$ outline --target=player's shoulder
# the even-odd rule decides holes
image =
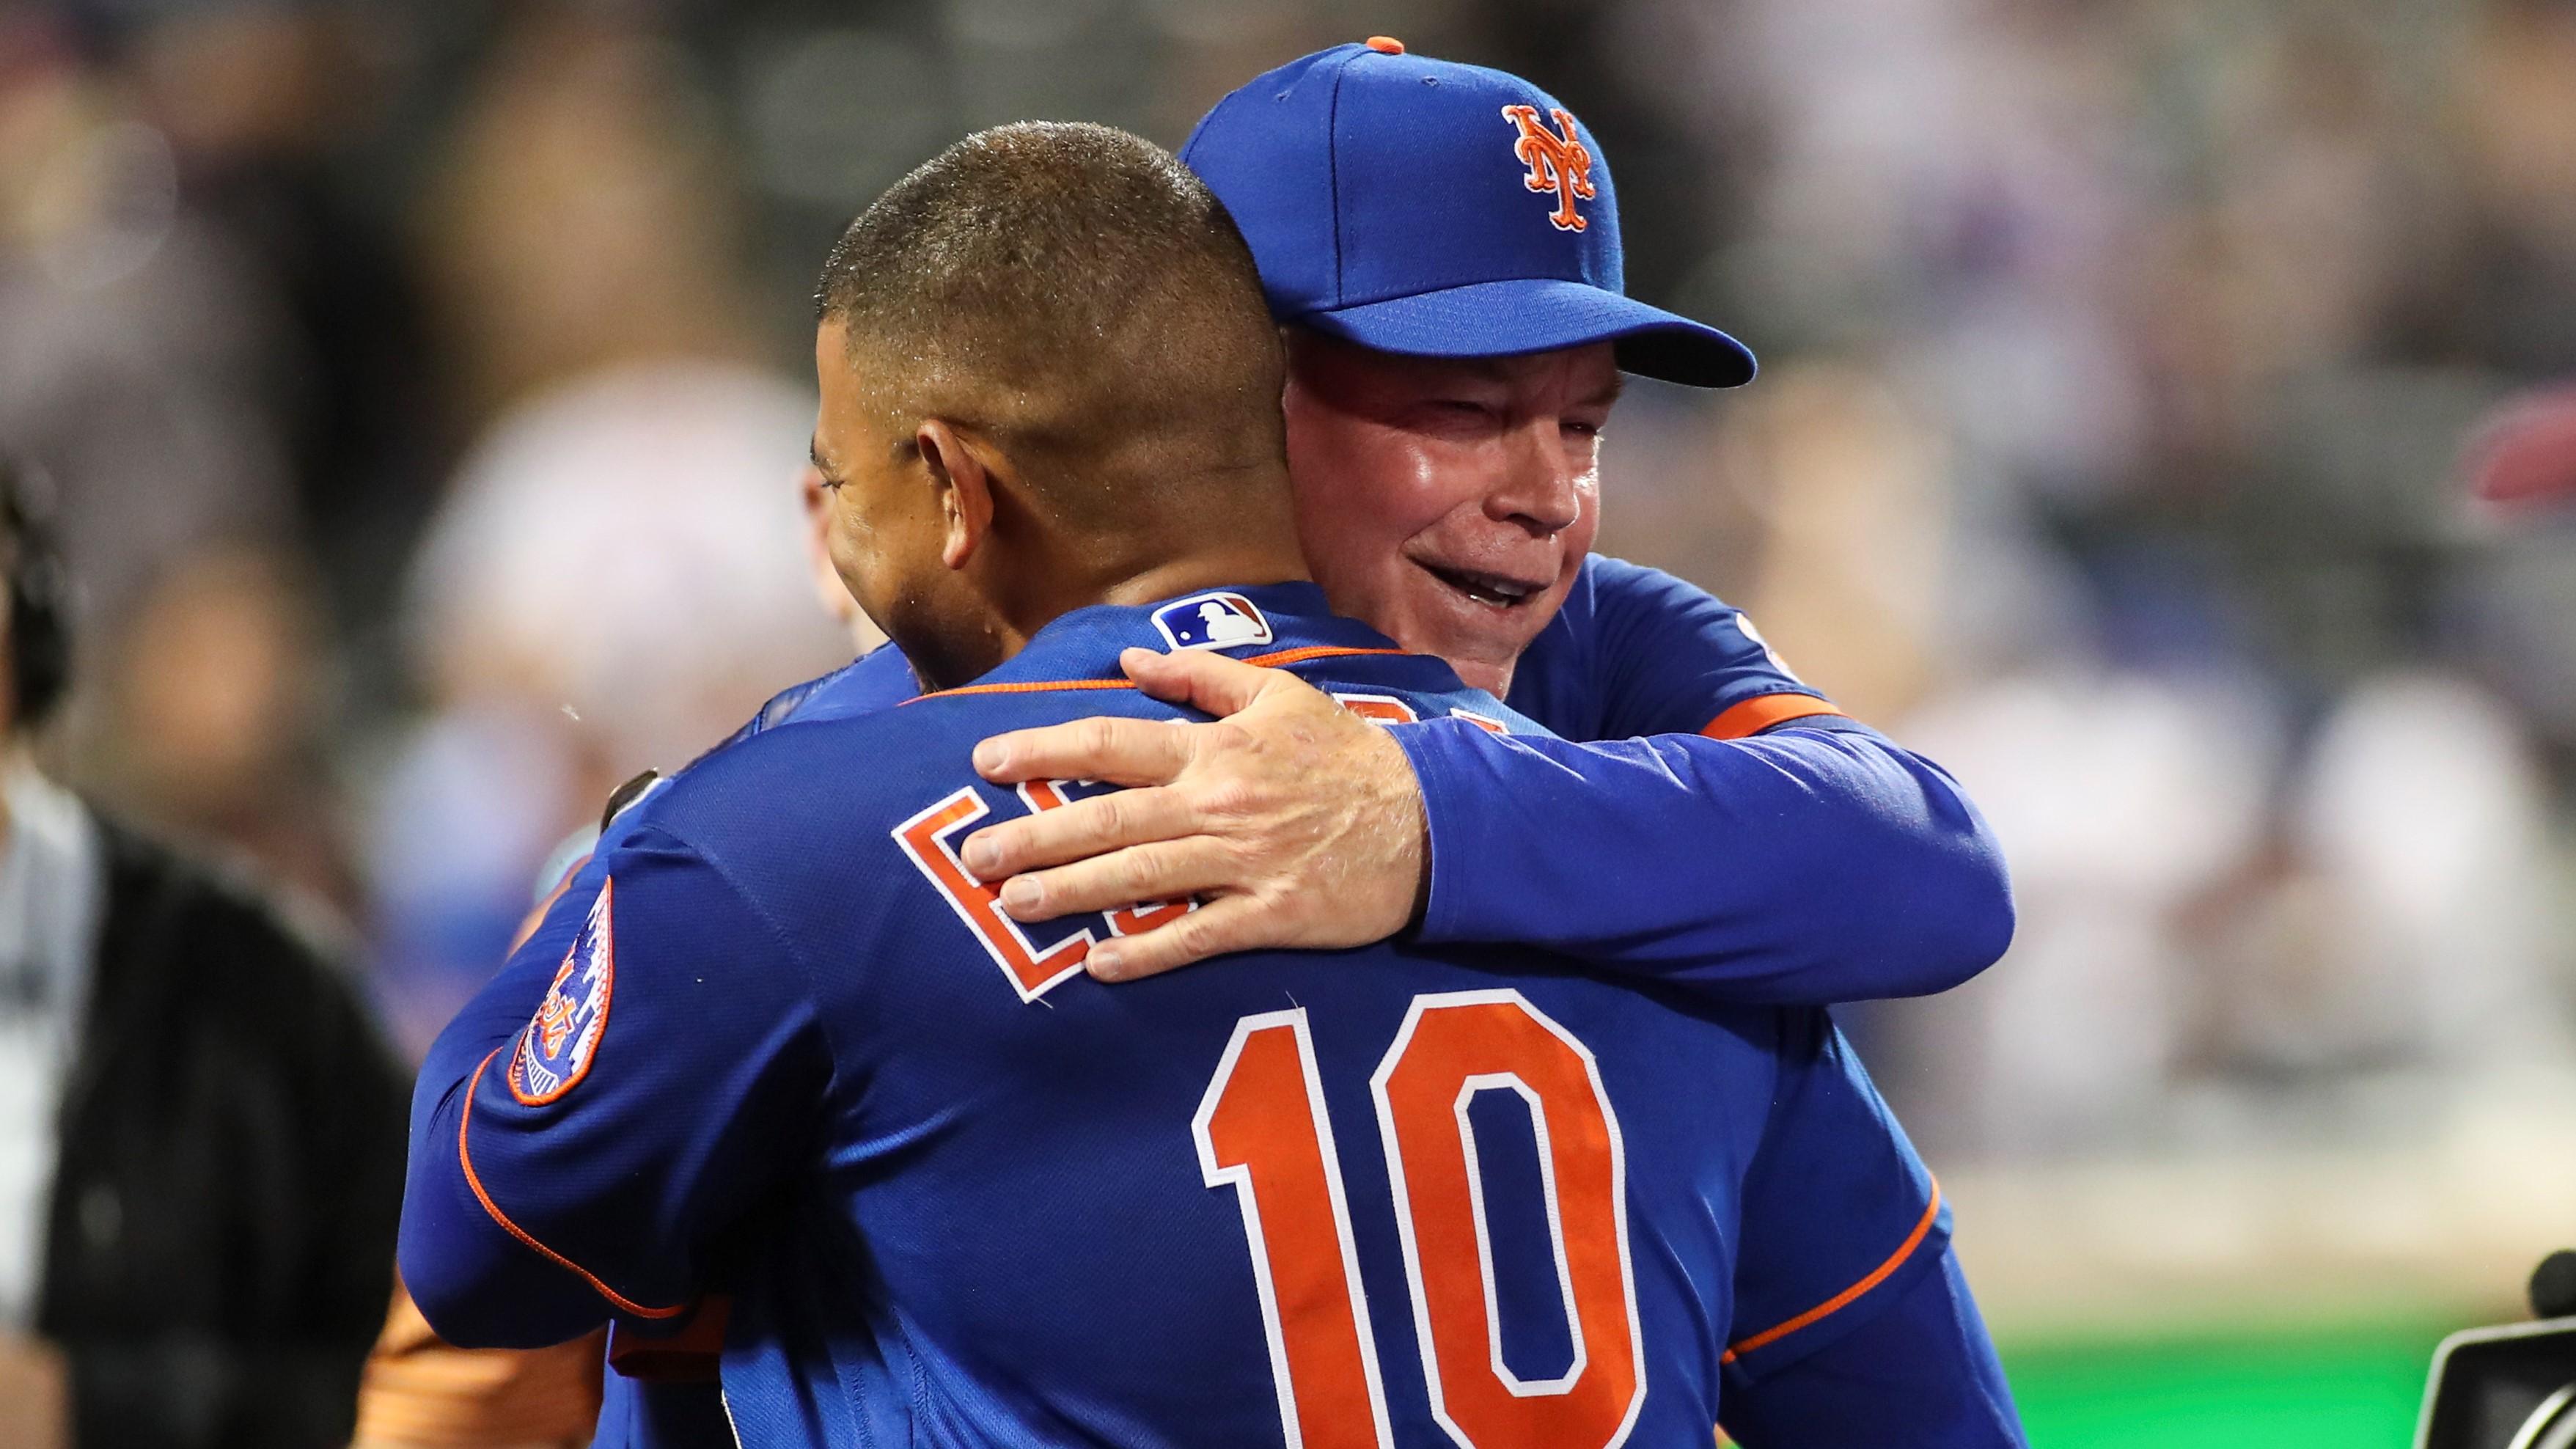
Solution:
[[[946,919],[940,901],[973,902],[977,893],[954,860],[957,838],[989,815],[1014,811],[1012,788],[986,784],[972,767],[973,747],[990,734],[1098,713],[1174,712],[1130,689],[1058,699],[1052,691],[961,691],[848,718],[789,720],[706,760],[620,818],[620,855],[602,864],[604,875],[627,869],[656,879],[659,891],[706,889],[748,908],[811,960],[847,959],[853,952],[879,962],[906,960],[902,949],[874,949],[918,927],[923,917]],[[873,990],[890,976],[874,971],[836,976],[833,992]],[[1016,792],[1029,809],[1063,802],[1040,782]]]
[[[888,642],[817,680],[775,723],[783,723],[790,719],[837,719],[893,708],[919,695],[922,691],[904,654]]]
[[[1610,616],[1637,611],[1734,616],[1741,612],[1711,591],[1667,571],[1608,555],[1590,554],[1584,562],[1573,595],[1579,595],[1583,613]]]
[[[1589,554],[1561,606],[1524,654],[1521,671],[1533,683],[1545,679],[1560,687],[1595,691],[1602,686],[1595,676],[1605,661],[1646,661],[1664,650],[1742,645],[1745,627],[1741,612],[1702,587],[1658,569],[1606,555]],[[1516,700],[1528,692],[1516,686]]]
[[[702,758],[618,817],[615,835],[624,849],[666,851],[675,844],[736,878],[758,878],[778,856],[811,855],[893,806],[908,781],[926,772],[923,732],[900,709],[827,722],[790,721],[748,736]]]
[[[1282,665],[1356,714],[1382,724],[1402,724],[1462,716],[1497,734],[1548,736],[1551,730],[1533,717],[1462,681],[1446,662],[1432,656],[1389,649],[1320,656]]]
[[[1015,687],[931,693],[898,705],[849,713],[811,707],[700,761],[640,808],[650,812],[638,822],[705,846],[752,837],[795,840],[802,830],[832,834],[909,813],[925,789],[946,788],[973,778],[973,746],[991,734],[1095,714],[1177,715],[1177,710],[1130,689],[1062,690]]]
[[[720,751],[795,719],[842,718],[893,707],[920,693],[908,663],[899,651],[889,643],[819,676],[789,686],[771,697],[748,721],[715,748]]]

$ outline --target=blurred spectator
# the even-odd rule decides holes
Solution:
[[[133,607],[98,692],[103,709],[89,760],[111,799],[181,838],[214,842],[245,856],[264,872],[350,915],[362,901],[331,794],[324,730],[332,717],[324,642],[310,590],[277,554],[211,548],[164,571]]]
[[[335,0],[127,0],[92,12],[106,20],[92,28],[141,121],[168,139],[183,207],[225,233],[268,292],[265,325],[277,350],[265,388],[301,539],[318,559],[321,591],[361,644],[389,604],[393,572],[433,502],[449,420],[432,392],[420,297],[398,253],[384,185],[402,172],[380,139],[402,89],[393,63],[404,51],[404,10]]]
[[[0,372],[10,380],[0,430],[66,480],[72,540],[105,617],[115,619],[139,576],[207,535],[313,544],[334,605],[359,630],[383,609],[385,580],[428,505],[444,411],[429,391],[416,299],[367,188],[383,184],[386,158],[367,150],[393,93],[382,63],[395,10],[334,3],[216,0],[14,8],[0,28],[0,258],[0,314],[11,317]]]
[[[0,319],[0,442],[41,463],[61,482],[64,547],[78,561],[91,617],[112,628],[159,569],[212,540],[275,541],[292,527],[292,474],[279,389],[292,344],[274,282],[236,235],[183,203],[179,158],[168,135],[135,117],[127,93],[78,60],[69,31],[21,9],[0,17]]]
[[[1978,981],[1939,1000],[1908,1004],[1900,1021],[1910,1036],[1892,1044],[1921,1134],[1953,1151],[2023,1157],[2116,1151],[2159,1142],[2193,1019],[2191,944],[2179,929],[2184,908],[2240,871],[2258,842],[2273,753],[2263,700],[2235,681],[2100,671],[2062,662],[1960,688],[1904,721],[1898,734],[1954,771],[1987,813],[2012,863],[2020,925],[2008,956]]]
[[[2459,295],[2453,300],[2467,350],[2528,378],[2576,372],[2576,150],[2567,140],[2576,133],[2576,9],[2555,0],[2493,0],[2472,10],[2467,44],[2460,47],[2447,98],[2465,124],[2460,158],[2466,184],[2463,220],[2470,247],[2453,277]]]
[[[2576,763],[2576,551],[2534,535],[2470,532],[2448,484],[2458,431],[2507,385],[2564,375],[2576,344],[2575,150],[2576,9],[2558,0],[2488,0],[2472,5],[1964,4],[1954,0],[1628,0],[1619,28],[1651,54],[1618,73],[1663,80],[1663,107],[1704,128],[1706,202],[1620,183],[1631,209],[1702,217],[1708,254],[1689,284],[1764,350],[1765,378],[1698,425],[1625,426],[1606,451],[1604,549],[1633,549],[1746,603],[1806,676],[1954,767],[1993,816],[2017,871],[2022,933],[2007,961],[1953,998],[1874,1011],[1870,1048],[1907,1120],[1934,1143],[2000,1159],[2194,1150],[2242,1140],[2397,1133],[2456,1087],[2562,1048],[2568,1017],[2565,767]]]
[[[806,393],[766,374],[715,363],[674,363],[617,369],[543,393],[501,421],[467,461],[424,550],[411,589],[410,638],[439,705],[389,772],[371,864],[379,896],[387,990],[404,1041],[421,1044],[495,967],[527,902],[526,883],[564,830],[593,817],[615,784],[645,767],[675,768],[729,733],[780,688],[848,661],[849,642],[814,606],[810,580],[796,567],[802,524],[791,481],[800,474],[814,410]]]
[[[421,211],[427,271],[455,383],[469,416],[481,422],[537,389],[622,363],[680,357],[748,359],[758,352],[757,315],[739,279],[738,230],[724,159],[714,146],[709,100],[695,85],[684,58],[669,45],[607,18],[608,7],[539,5],[515,8],[475,79]]]
[[[141,822],[248,857],[345,910],[360,900],[337,820],[327,759],[332,662],[384,654],[366,645],[437,466],[421,444],[443,411],[424,393],[408,284],[330,163],[365,133],[366,66],[345,6],[220,3],[15,9],[0,18],[0,436],[60,479],[66,551],[85,584],[84,689],[63,745],[69,774]]]
[[[2289,841],[2322,890],[2317,913],[2333,923],[2322,952],[2277,950],[2231,964],[2222,953],[2211,964],[2213,978],[2241,993],[2223,1012],[2243,1067],[2277,1073],[2398,1064],[2465,1076],[2564,1055],[2569,1045],[2563,994],[2549,978],[2545,790],[2525,731],[2500,702],[2472,681],[2439,670],[2382,673],[2347,692],[2315,741],[2287,810]]]
[[[0,473],[0,562],[6,570],[4,854],[0,854],[0,1437],[34,1445],[327,1446],[344,1442],[364,1348],[382,1315],[402,1172],[403,1083],[348,985],[315,942],[245,888],[110,823],[35,770],[25,738],[59,699],[69,656],[63,575],[41,521],[25,510],[18,481]]]

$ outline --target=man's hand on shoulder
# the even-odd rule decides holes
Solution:
[[[1086,968],[1103,981],[1141,978],[1235,950],[1355,947],[1392,936],[1414,918],[1427,878],[1427,830],[1420,788],[1404,752],[1385,732],[1293,675],[1198,650],[1165,654],[1130,648],[1120,664],[1145,693],[1221,717],[1204,725],[1099,717],[994,736],[975,750],[978,772],[998,785],[1045,779],[1096,779],[1132,788],[978,830],[964,842],[963,863],[986,881],[1003,880],[1002,907],[1027,922],[1198,894],[1207,904],[1161,928],[1094,946]]]

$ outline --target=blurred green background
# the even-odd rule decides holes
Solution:
[[[2005,1343],[2005,1359],[2034,1447],[2048,1449],[2342,1449],[2411,1443],[2433,1347],[2458,1324],[2393,1322],[2314,1331],[2121,1340]]]

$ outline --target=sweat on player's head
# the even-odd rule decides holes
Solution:
[[[853,592],[932,683],[956,684],[1000,661],[994,639],[1048,616],[1224,540],[1261,539],[1278,557],[1228,579],[1296,577],[1280,409],[1282,357],[1249,251],[1219,201],[1167,152],[1130,134],[1091,124],[1026,122],[973,134],[903,178],[855,220],[830,255],[818,288],[817,370],[823,396],[814,456],[838,495],[834,555]]]
[[[901,179],[853,222],[828,258],[817,293],[819,320],[840,325],[849,362],[867,396],[902,426],[929,416],[977,428],[1022,464],[1024,484],[1068,516],[1098,523],[1117,491],[1123,523],[1133,486],[1165,488],[1177,502],[1191,485],[1219,483],[1282,458],[1279,343],[1249,250],[1221,204],[1193,173],[1153,143],[1112,128],[1084,123],[1018,123],[972,134]]]

